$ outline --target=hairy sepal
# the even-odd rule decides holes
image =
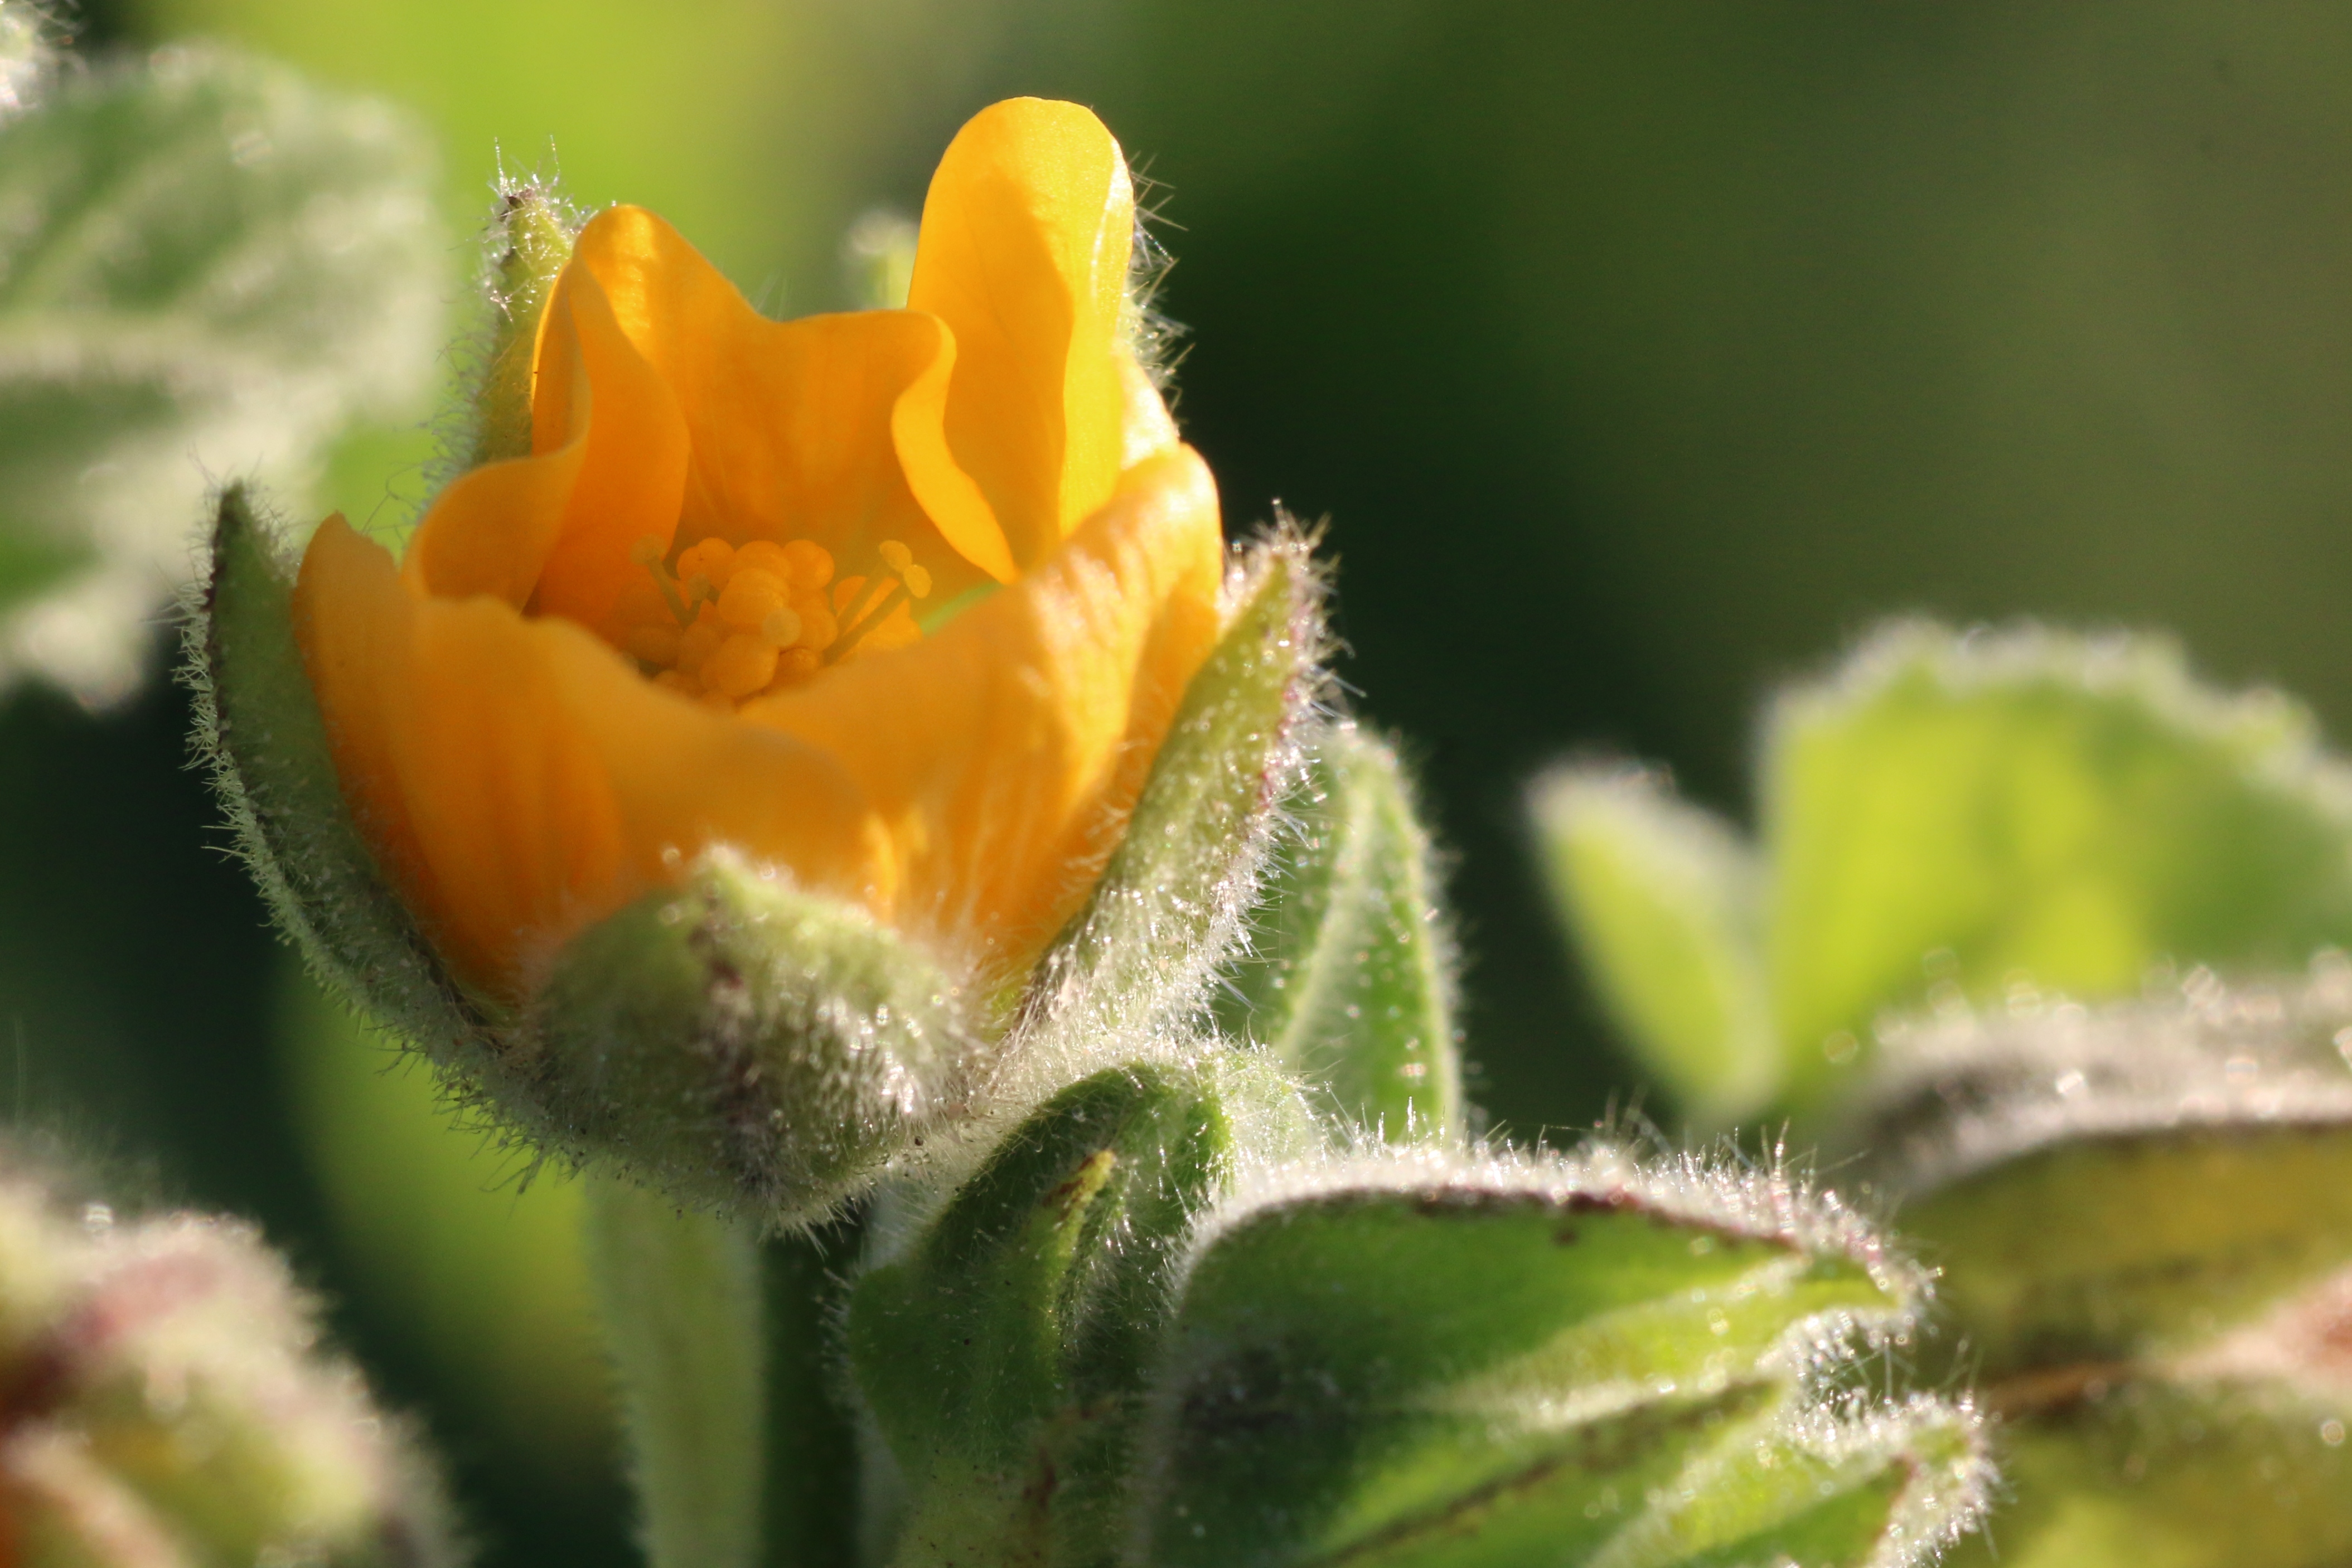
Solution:
[[[448,1065],[478,1068],[488,1056],[488,1013],[453,981],[382,876],[345,804],[320,713],[296,637],[290,608],[298,562],[292,543],[245,486],[230,486],[219,498],[201,598],[188,618],[183,678],[194,693],[196,751],[209,767],[240,851],[276,920],[321,981]]]
[[[491,1089],[545,1144],[585,1162],[613,1166],[690,1202],[735,1205],[787,1225],[815,1222],[868,1183],[926,1129],[966,1107],[988,1056],[965,975],[858,908],[796,886],[788,872],[722,848],[705,852],[677,888],[650,894],[572,940],[497,1064]]]
[[[847,1337],[856,1381],[909,1490],[896,1563],[1101,1563],[1116,1556],[1135,1426],[1146,1404],[1145,1376],[1168,1319],[1171,1279],[1194,1218],[1227,1183],[1243,1151],[1265,1139],[1265,1118],[1295,1119],[1296,1091],[1247,1060],[1219,1055],[1191,1062],[1137,1063],[1099,1072],[1063,1090],[1001,1141],[980,1169],[857,1286],[850,1303]],[[1289,1129],[1294,1142],[1313,1139],[1304,1125]]]
[[[1197,1228],[1144,1442],[1133,1555],[1160,1568],[1244,1564],[1504,1564],[1538,1551],[1552,1560],[1653,1563],[1727,1561],[1716,1549],[1752,1542],[1764,1560],[1807,1531],[1842,1546],[1808,1563],[1911,1562],[1928,1546],[1889,1553],[1898,1517],[1906,1542],[1939,1543],[1977,1516],[1981,1485],[1941,1485],[1930,1507],[1895,1474],[1937,1446],[1893,1439],[1874,1451],[1827,1442],[1813,1387],[1867,1343],[1909,1331],[1925,1281],[1851,1215],[1779,1175],[1742,1173],[1692,1159],[1648,1165],[1611,1146],[1574,1159],[1374,1153],[1258,1172]],[[1762,1442],[1822,1456],[1805,1485],[1748,1458]],[[1895,1426],[1959,1430],[1969,1475],[1982,1469],[1972,1426],[1937,1409]],[[1815,1513],[1826,1495],[1845,1498],[1834,1520]]]
[[[1213,973],[1231,949],[1264,867],[1278,805],[1297,774],[1303,738],[1324,685],[1324,585],[1307,538],[1286,525],[1237,553],[1226,586],[1227,630],[1189,686],[1118,846],[1083,909],[1040,961],[1022,998],[1015,1029],[1064,1079],[1124,1056],[1158,1024],[1198,1008]]]
[[[571,256],[581,220],[552,183],[523,178],[502,182],[487,229],[481,292],[489,315],[467,407],[469,420],[459,473],[488,463],[530,456],[532,440],[531,396],[539,328],[549,294]]]
[[[1231,1035],[1260,1044],[1317,1091],[1341,1127],[1370,1129],[1391,1141],[1457,1139],[1462,1124],[1461,1073],[1456,1045],[1454,953],[1437,905],[1432,848],[1393,748],[1346,721],[1318,733],[1306,775],[1287,802],[1271,874],[1245,921],[1249,951],[1233,961],[1213,1001],[1217,1020]]]

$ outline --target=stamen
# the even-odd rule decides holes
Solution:
[[[678,558],[677,572],[682,582],[699,576],[709,580],[715,585],[723,584],[734,564],[735,548],[726,541],[714,536],[704,539],[683,552]]]
[[[790,608],[791,597],[786,578],[756,566],[738,564],[718,598],[715,611],[732,628],[748,631],[761,627],[771,615]]]
[[[692,621],[692,611],[680,598],[677,587],[662,570],[661,562],[664,547],[656,536],[645,534],[633,542],[630,552],[631,561],[648,571],[663,600],[681,626]],[[656,659],[651,662],[667,662]]]
[[[851,599],[846,605],[838,606],[837,613],[839,619],[845,623],[854,623],[877,593],[892,580],[887,574],[877,574],[861,580]]]
[[[859,640],[908,600],[908,592],[904,584],[894,584],[892,591],[870,614],[849,627],[825,651],[824,662],[829,665],[846,656]]]
[[[871,575],[837,577],[835,557],[814,541],[754,539],[737,546],[713,535],[678,552],[674,574],[667,566],[667,545],[648,534],[631,544],[630,560],[646,570],[668,615],[663,617],[645,591],[637,588],[621,644],[658,685],[727,713],[751,698],[790,690],[854,653],[866,638],[911,600],[929,597],[934,579],[902,540],[884,540],[873,546],[879,566]]]
[[[765,689],[774,675],[780,650],[759,637],[740,631],[730,635],[706,659],[699,674],[709,690],[740,700]]]

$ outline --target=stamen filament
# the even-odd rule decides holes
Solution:
[[[822,660],[828,666],[846,655],[859,639],[886,618],[908,598],[905,584],[894,582],[893,591],[868,615],[842,632],[824,651]]]
[[[631,558],[648,571],[665,603],[682,627],[690,624],[694,618],[694,611],[681,600],[676,586],[662,569],[661,557],[663,551],[659,540],[651,534],[636,539],[631,549]]]

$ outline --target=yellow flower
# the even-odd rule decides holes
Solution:
[[[981,969],[1008,973],[1031,961],[1082,902],[1114,843],[1186,687],[1218,637],[1223,549],[1213,481],[1176,430],[1125,338],[1133,195],[1119,148],[1092,114],[1074,105],[1018,99],[983,110],[948,148],[926,199],[908,309],[767,321],[658,217],[619,206],[586,225],[538,325],[529,455],[464,474],[434,504],[400,563],[333,517],[309,546],[294,595],[295,626],[347,804],[374,857],[455,974],[478,993],[513,1004],[532,996],[571,937],[679,875],[702,849],[728,845]]]

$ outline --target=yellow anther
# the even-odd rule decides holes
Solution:
[[[790,594],[786,579],[758,567],[737,564],[718,599],[716,607],[719,617],[736,629],[749,631],[761,626],[770,616],[780,610],[790,610]]]
[[[735,552],[734,548],[725,540],[714,537],[704,539],[681,553],[677,564],[677,574],[681,581],[689,581],[697,577],[706,578],[714,587],[724,583],[730,569]]]
[[[682,637],[681,630],[677,626],[658,621],[635,626],[628,634],[627,651],[635,658],[646,664],[665,668],[674,665],[678,658]]]
[[[800,641],[803,629],[803,616],[787,606],[771,612],[760,625],[760,636],[772,646],[780,649],[790,648]]]
[[[838,622],[833,612],[815,597],[796,603],[794,608],[802,622],[801,633],[797,640],[799,647],[820,652],[830,646],[839,635]]]
[[[748,542],[736,549],[730,570],[736,572],[756,567],[788,582],[792,574],[791,555],[784,546],[769,540],[760,539]]]
[[[931,576],[927,569],[919,564],[911,564],[900,569],[899,576],[908,592],[915,599],[919,600],[929,597],[932,585]]]
[[[825,587],[833,579],[835,564],[831,552],[809,540],[793,540],[782,546],[789,563],[789,576],[793,588],[799,592],[810,592]]]
[[[764,689],[772,679],[778,660],[778,650],[757,636],[738,631],[727,637],[701,665],[700,678],[708,689],[739,700]]]
[[[632,563],[642,567],[654,567],[666,552],[665,546],[656,535],[648,534],[638,537],[630,546],[629,556]]]
[[[816,651],[804,646],[786,648],[780,654],[776,672],[770,688],[772,691],[785,689],[803,683],[822,668],[822,659]]]
[[[905,543],[894,540],[881,542],[878,547],[878,554],[892,572],[904,574],[912,561],[911,552]]]
[[[698,697],[702,689],[698,682],[675,669],[664,669],[652,678],[656,685],[690,698]]]

